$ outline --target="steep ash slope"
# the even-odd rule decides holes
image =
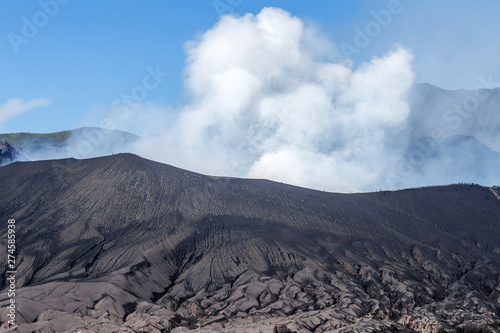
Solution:
[[[18,252],[17,298],[20,330],[50,329],[56,331],[135,329],[145,329],[181,332],[201,326],[199,331],[250,332],[271,331],[276,324],[287,324],[289,329],[302,332],[351,331],[372,331],[395,325],[421,331],[436,332],[439,328],[456,326],[465,322],[500,323],[500,202],[488,187],[461,185],[364,194],[338,194],[315,191],[267,181],[209,177],[142,159],[129,153],[87,160],[69,160],[16,163],[0,168],[0,216],[5,236],[7,219],[15,217]],[[8,301],[5,282],[5,262],[2,262],[2,310]],[[2,237],[0,257],[5,261],[6,238]]]

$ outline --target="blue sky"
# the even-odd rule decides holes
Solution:
[[[324,38],[337,47],[332,50],[332,56],[352,60],[355,66],[376,56],[383,56],[394,42],[412,50],[415,57],[413,64],[418,81],[431,83],[449,89],[466,88],[473,89],[479,85],[478,77],[491,77],[493,81],[500,81],[499,45],[497,36],[500,29],[500,2],[491,0],[467,1],[456,0],[432,1],[391,0],[363,1],[356,0],[284,1],[239,0],[204,1],[137,1],[125,0],[103,1],[53,0],[27,1],[5,0],[0,3],[0,107],[15,97],[26,102],[43,98],[39,107],[28,107],[29,111],[7,117],[0,114],[0,132],[50,132],[92,125],[97,126],[95,114],[142,83],[149,70],[159,68],[162,73],[169,73],[155,88],[147,91],[146,101],[174,110],[187,103],[189,97],[184,94],[185,43],[194,40],[217,23],[220,15],[231,11],[236,15],[260,12],[263,7],[270,6],[282,8],[310,25],[314,25]],[[376,28],[371,35],[360,42],[358,32]],[[394,8],[389,18],[375,16]],[[346,46],[356,47],[356,52],[346,52]],[[29,24],[37,30],[30,30]]]

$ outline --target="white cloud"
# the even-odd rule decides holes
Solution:
[[[47,106],[51,104],[51,100],[43,98],[41,99],[35,99],[26,101],[22,99],[18,98],[12,98],[6,101],[3,105],[0,105],[0,124],[4,123],[10,119],[22,113],[28,112],[33,110],[39,107]]]
[[[185,86],[193,101],[181,110],[178,119],[159,136],[142,140],[136,147],[137,152],[144,156],[207,174],[265,178],[320,189],[347,191],[364,189],[380,177],[386,167],[383,157],[385,153],[386,130],[403,123],[410,112],[405,100],[414,78],[411,64],[413,57],[411,52],[397,45],[385,55],[355,68],[345,64],[326,61],[322,49],[318,47],[324,40],[299,19],[280,9],[266,7],[257,15],[248,14],[242,17],[225,16],[197,41],[185,44],[188,56]]]

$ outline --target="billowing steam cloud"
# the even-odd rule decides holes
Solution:
[[[80,159],[130,151],[144,157],[210,175],[258,178],[265,178],[317,189],[346,192],[352,191],[405,188],[419,186],[469,182],[492,186],[500,182],[498,167],[500,163],[500,89],[491,89],[499,84],[491,78],[478,77],[478,91],[448,91],[426,84],[413,84],[412,53],[397,45],[382,56],[355,67],[349,61],[339,58],[336,48],[314,29],[283,10],[265,7],[258,15],[248,14],[242,17],[224,16],[214,27],[186,46],[187,64],[185,71],[185,87],[190,99],[188,104],[174,111],[170,106],[147,103],[147,94],[169,76],[159,65],[146,67],[143,82],[108,105],[94,110],[100,120],[90,122],[103,128],[84,128],[70,132],[64,142],[43,142],[33,138],[16,146],[18,160],[30,160],[72,157]],[[12,99],[0,106],[0,123],[19,114],[50,103],[47,99],[30,100]],[[140,138],[132,134],[108,129],[120,129],[139,134]]]
[[[160,136],[146,138],[136,145],[135,150],[140,155],[206,174],[270,179],[313,188],[341,191],[368,189],[387,168],[387,133],[404,122],[410,112],[405,100],[414,78],[411,66],[412,53],[397,45],[385,55],[355,68],[347,62],[325,61],[321,49],[316,48],[324,42],[299,19],[280,9],[266,7],[257,15],[248,14],[242,17],[224,16],[216,26],[202,35],[200,39],[187,45],[186,88],[192,99],[191,103],[183,108],[175,122]]]

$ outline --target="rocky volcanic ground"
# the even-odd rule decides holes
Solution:
[[[8,301],[6,279],[7,219],[16,219],[17,288],[16,293],[18,332],[272,332],[283,324],[291,332],[345,332],[402,331],[437,332],[442,329],[449,331],[466,324],[481,326],[499,332],[500,319],[500,191],[476,185],[458,185],[361,194],[337,194],[310,190],[267,181],[208,177],[150,161],[128,154],[85,160],[68,160],[14,163],[0,168],[0,200],[2,280],[0,299],[2,331],[8,331],[6,308]]]

